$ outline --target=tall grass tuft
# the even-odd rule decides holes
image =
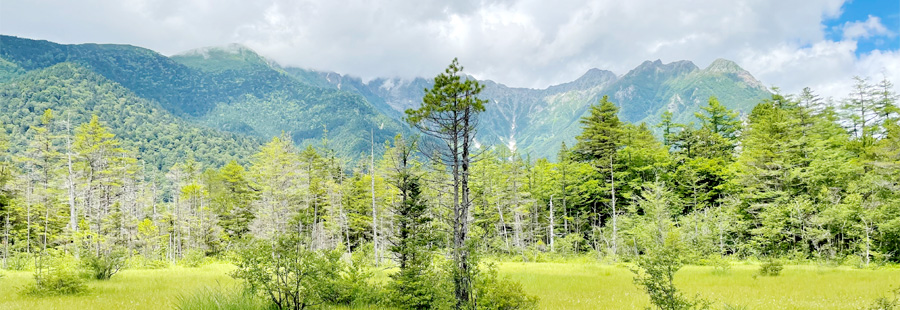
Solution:
[[[271,310],[276,308],[266,300],[239,286],[233,286],[231,287],[206,287],[187,295],[181,295],[176,298],[174,308],[177,310]]]

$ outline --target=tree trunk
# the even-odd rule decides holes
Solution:
[[[507,254],[511,253],[510,252],[510,246],[508,238],[508,232],[507,234],[506,224],[504,219],[503,212],[501,209],[501,205],[498,200],[497,206],[497,210],[499,215],[500,221],[501,230],[506,246]]]
[[[375,190],[375,181],[374,158],[374,128],[372,128],[371,136],[372,140],[371,149],[371,155],[370,170],[371,178],[372,212],[373,245],[374,250],[375,262],[376,267],[380,264],[380,256],[378,244],[378,223],[376,203]]]
[[[550,218],[549,235],[550,251],[553,252],[555,251],[554,244],[554,232],[555,220],[554,215],[553,200],[553,196],[552,194],[550,198],[549,211]]]
[[[612,250],[615,261],[617,253],[617,217],[616,200],[615,189],[614,174],[612,156],[610,156],[610,166],[611,188],[611,196],[612,218],[613,231],[612,234]]]

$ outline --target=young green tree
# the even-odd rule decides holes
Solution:
[[[706,113],[697,112],[695,115],[701,122],[701,128],[723,137],[730,140],[734,140],[740,128],[740,122],[737,112],[731,110],[721,104],[715,96],[711,96],[708,101],[708,105],[700,108]]]
[[[257,237],[267,239],[273,238],[285,232],[304,233],[302,223],[296,220],[301,216],[301,209],[307,209],[301,204],[304,191],[302,186],[304,178],[300,171],[297,151],[289,138],[283,135],[279,137],[275,137],[261,148],[260,152],[255,155],[250,170],[251,180],[258,191],[259,197],[254,208],[255,219],[251,226],[254,233]]]
[[[251,205],[256,198],[255,191],[251,187],[244,167],[239,164],[235,161],[231,161],[218,171],[217,176],[214,180],[217,186],[209,186],[210,190],[211,199],[219,219],[219,224],[223,229],[229,241],[234,241],[240,239],[248,234],[250,230],[250,224],[253,220],[255,216],[252,211]]]
[[[417,140],[404,138],[401,134],[394,138],[394,147],[387,150],[384,157],[390,162],[389,175],[389,182],[397,191],[397,198],[392,210],[397,232],[390,240],[390,249],[399,266],[399,271],[391,275],[392,300],[395,304],[406,309],[428,309],[438,307],[441,301],[440,294],[441,287],[434,282],[436,277],[431,269],[431,255],[427,246],[431,239],[429,225],[432,219],[427,213],[427,207],[422,198],[422,174],[420,165],[414,158]]]

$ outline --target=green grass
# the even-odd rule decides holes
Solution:
[[[123,270],[107,281],[88,281],[89,292],[83,295],[75,296],[32,297],[19,294],[20,288],[33,281],[32,274],[28,272],[6,272],[4,278],[0,279],[0,309],[77,309],[81,310],[100,309],[172,309],[179,296],[195,293],[203,288],[238,284],[227,274],[235,267],[227,264],[213,264],[197,268],[189,268],[175,267],[166,269],[144,270]]]
[[[715,275],[712,267],[686,266],[676,274],[676,284],[688,297],[698,294],[702,297],[715,302],[715,308],[721,308],[725,304],[746,306],[750,309],[856,309],[871,304],[875,298],[887,295],[889,290],[900,285],[900,269],[860,270],[846,267],[826,268],[812,265],[786,266],[779,277],[753,277],[759,269],[758,265],[739,264],[734,266],[727,275]],[[633,284],[631,271],[623,267],[594,264],[536,263],[500,263],[499,271],[515,280],[520,281],[528,292],[540,296],[540,309],[641,309],[648,305],[648,297]]]
[[[716,302],[717,309],[726,303],[746,306],[750,309],[856,309],[872,303],[875,298],[887,295],[889,290],[900,286],[900,269],[861,270],[845,267],[829,268],[812,265],[786,266],[779,277],[754,277],[758,269],[756,264],[735,264],[727,275],[715,275],[712,267],[687,266],[676,275],[676,283],[686,294],[693,295],[699,293],[702,297]],[[227,264],[213,264],[197,268],[175,268],[152,270],[124,270],[108,281],[89,281],[90,292],[81,296],[31,297],[19,294],[19,288],[33,281],[30,272],[4,272],[4,277],[0,279],[0,309],[172,309],[179,297],[189,295],[210,287],[231,286],[238,283],[227,275],[234,267]],[[539,296],[541,309],[640,309],[647,305],[647,297],[632,282],[631,273],[624,267],[593,263],[516,263],[507,262],[498,264],[499,273],[521,282],[529,293]]]

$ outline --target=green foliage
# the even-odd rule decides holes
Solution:
[[[326,303],[335,303],[352,304],[358,301],[364,300],[362,295],[373,293],[372,288],[366,285],[370,274],[362,270],[360,266],[346,264],[341,259],[342,252],[338,250],[326,252],[309,250],[296,236],[284,236],[272,241],[257,240],[241,251],[236,262],[237,268],[231,276],[246,281],[252,291],[270,300],[277,309],[301,309]]]
[[[761,264],[757,275],[764,276],[773,276],[771,277],[779,276],[783,269],[783,265],[780,260],[775,259],[771,259],[766,261]]]
[[[697,112],[695,115],[701,122],[701,129],[706,129],[727,139],[735,139],[740,127],[741,121],[738,116],[738,113],[722,105],[714,95],[708,99],[708,106],[700,108],[706,113]]]
[[[348,262],[341,261],[337,263],[339,269],[337,274],[331,279],[329,279],[323,293],[323,299],[327,304],[334,305],[356,306],[375,305],[381,304],[386,298],[383,288],[370,282],[374,274],[370,269],[369,265],[365,263],[365,257],[357,256]],[[336,256],[340,249],[330,254]]]
[[[872,304],[862,309],[865,310],[891,310],[900,309],[900,289],[896,289],[892,291],[893,296],[887,297],[880,297],[875,300]]]
[[[197,249],[193,249],[186,252],[183,256],[179,262],[180,265],[187,267],[193,267],[191,268],[199,267],[203,265],[208,262],[208,260],[204,251]]]
[[[45,266],[35,271],[34,276],[35,282],[24,287],[20,293],[35,296],[74,295],[86,293],[88,288],[77,267],[72,258],[66,255],[57,255],[52,257],[46,257],[40,258],[48,260]]]
[[[155,103],[136,96],[127,89],[77,64],[63,63],[44,69],[30,72],[16,79],[15,83],[0,84],[0,107],[9,112],[0,116],[0,122],[12,133],[11,152],[23,152],[27,130],[40,124],[40,114],[31,112],[53,109],[56,116],[58,130],[72,134],[78,124],[89,122],[92,116],[97,116],[108,132],[116,135],[120,140],[122,149],[136,152],[147,166],[157,169],[165,169],[191,156],[201,162],[223,164],[231,160],[245,158],[260,143],[255,140],[190,124],[159,108]]]
[[[387,285],[388,297],[393,306],[403,309],[439,309],[450,308],[454,303],[452,291],[453,285],[449,276],[429,261],[413,263],[391,275],[391,282]]]
[[[591,106],[590,114],[582,119],[583,131],[580,136],[575,137],[578,141],[573,150],[575,153],[580,155],[582,160],[592,160],[599,161],[599,165],[609,165],[619,146],[620,135],[622,134],[621,123],[617,115],[618,109],[615,104],[610,101],[607,95],[600,99],[599,104]]]
[[[648,294],[651,302],[656,309],[667,310],[698,309],[708,309],[711,302],[698,298],[690,298],[683,295],[674,284],[675,273],[683,266],[683,259],[679,254],[683,249],[676,233],[668,233],[663,243],[638,259],[636,265],[631,271],[635,274],[634,283],[643,288]]]
[[[713,273],[717,275],[726,275],[730,274],[732,267],[729,261],[721,257],[718,257],[712,261]]]
[[[538,297],[530,295],[525,292],[521,283],[508,279],[500,278],[494,264],[488,264],[485,269],[480,270],[475,279],[473,287],[477,302],[477,310],[510,310],[519,309],[523,310],[532,309],[536,309],[538,304]]]
[[[93,252],[83,253],[80,262],[81,267],[86,271],[91,278],[98,280],[108,280],[117,273],[118,273],[121,268],[125,267],[127,258],[127,252],[123,249],[118,249],[99,255]]]
[[[171,267],[170,262],[164,260],[156,259],[150,259],[142,255],[134,255],[127,259],[126,262],[127,269],[165,269]]]

